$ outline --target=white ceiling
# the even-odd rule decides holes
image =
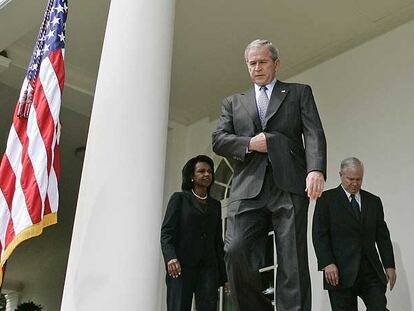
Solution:
[[[219,113],[221,98],[236,91],[246,88],[249,83],[242,56],[245,45],[258,37],[270,39],[280,48],[282,65],[279,78],[286,79],[406,22],[414,18],[414,0],[353,0],[343,1],[321,0],[258,0],[254,2],[246,0],[177,0],[171,87],[170,119],[187,125],[204,117],[216,118]],[[67,25],[66,64],[66,80],[64,103],[66,107],[86,115],[90,114],[104,33],[110,0],[71,0]],[[0,51],[5,49],[12,62],[9,68],[0,73],[0,82],[19,89],[46,1],[13,0],[0,11]]]
[[[236,91],[246,88],[249,82],[244,66],[243,51],[247,43],[259,37],[269,39],[280,47],[282,66],[278,78],[286,79],[406,22],[414,18],[414,0],[353,0],[343,1],[321,0],[306,1],[294,0],[259,0],[254,2],[246,0],[177,0],[171,90],[170,119],[187,125],[204,117],[216,118],[219,113],[221,98]],[[90,114],[106,21],[110,0],[71,0],[67,28],[66,59],[66,80],[64,103],[66,107],[86,115]],[[0,73],[0,82],[19,89],[46,1],[13,0],[0,11],[0,50],[6,50],[12,62],[9,68]]]
[[[183,123],[190,123],[194,120],[207,116],[215,118],[219,112],[221,100],[224,96],[246,88],[249,84],[247,72],[244,67],[243,52],[246,45],[255,38],[266,38],[278,45],[281,52],[281,67],[279,78],[286,79],[358,45],[407,21],[414,17],[414,0],[366,0],[362,1],[354,0],[343,1],[321,0],[308,1],[304,0],[263,0],[255,1],[241,0],[233,1],[211,0],[207,1],[197,0],[178,0],[177,5],[172,78],[171,105],[171,118]]]
[[[66,37],[65,64],[66,78],[63,105],[81,114],[89,116],[91,111],[102,46],[110,0],[71,0],[69,4]],[[0,82],[20,90],[20,88],[42,18],[47,0],[13,0],[0,11],[0,51],[5,50],[12,62],[8,69],[0,73]]]

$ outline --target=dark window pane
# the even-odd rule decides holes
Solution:
[[[219,200],[219,201],[224,199],[225,192],[226,188],[223,186],[219,185],[215,183],[211,186],[210,191],[210,195],[217,200]]]
[[[230,180],[232,178],[233,172],[231,168],[229,166],[227,162],[223,159],[224,160],[221,160],[215,172],[215,180],[221,183],[227,184]],[[230,164],[231,166],[232,164],[229,160]]]
[[[273,235],[269,235],[266,242],[266,246],[265,261],[265,267],[274,265],[274,250]]]
[[[272,303],[274,306],[274,297],[275,299],[274,292],[274,270],[268,270],[270,271],[263,272],[261,273],[262,281],[262,291],[263,293]]]

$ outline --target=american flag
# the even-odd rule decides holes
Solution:
[[[0,242],[1,268],[3,268],[14,249],[25,240],[41,234],[44,227],[57,223],[57,214],[59,198],[58,183],[60,173],[59,152],[60,123],[59,116],[64,80],[64,59],[65,27],[68,7],[67,0],[48,0],[44,17],[16,106],[13,122],[8,137],[6,150],[1,160],[0,169]],[[0,284],[3,276],[0,268]]]

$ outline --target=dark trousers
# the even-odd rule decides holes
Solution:
[[[387,302],[385,294],[386,286],[380,280],[376,272],[368,260],[363,255],[363,259],[361,260],[359,272],[355,283],[353,287],[345,289],[331,290],[329,292],[330,303],[333,311],[358,311],[357,297],[361,297],[368,311],[385,311]]]
[[[217,267],[188,267],[182,265],[181,275],[177,278],[173,278],[167,275],[166,277],[167,291],[167,311],[191,311],[193,294],[195,295],[196,311],[217,311],[218,289],[218,282]]]
[[[306,198],[294,195],[279,189],[274,185],[271,170],[267,170],[264,184],[259,195],[253,199],[232,202],[229,207],[228,220],[225,243],[225,259],[232,298],[237,311],[266,311],[275,310],[270,301],[262,293],[259,269],[263,263],[266,241],[269,230],[274,230],[275,235],[277,258],[276,291],[276,306],[278,311],[309,311],[311,307],[311,296],[307,249],[307,218],[308,202]]]

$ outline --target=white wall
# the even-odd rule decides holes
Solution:
[[[414,151],[414,66],[414,21],[400,27],[290,79],[312,85],[328,141],[328,180],[325,188],[332,188],[339,184],[338,169],[341,159],[350,156],[356,156],[365,163],[365,176],[363,188],[380,196],[384,204],[386,219],[391,233],[396,259],[398,280],[393,292],[387,293],[389,310],[410,311],[414,302],[409,293],[414,290],[414,267],[408,264],[414,262],[414,251],[410,237],[414,232],[412,225],[414,211],[411,205],[410,195],[414,170],[412,163]],[[170,194],[173,188],[179,189],[180,169],[188,158],[199,153],[211,154],[211,132],[215,125],[216,121],[203,120],[186,128],[182,126],[172,127],[168,150],[175,151],[167,153],[167,170],[166,193]],[[327,294],[322,288],[322,275],[317,271],[315,255],[309,238],[309,256],[313,288],[313,310],[324,311],[330,309]],[[310,207],[309,224],[313,213],[313,206]]]
[[[205,118],[189,126],[184,126],[174,122],[169,123],[167,148],[166,167],[165,188],[164,202],[167,203],[170,195],[176,191],[180,191],[181,183],[181,170],[185,163],[191,158],[197,155],[202,154],[213,156],[211,145],[211,134],[216,125],[217,121],[215,119],[212,123],[209,119]]]
[[[410,294],[414,289],[414,267],[410,263],[414,262],[414,252],[411,236],[414,232],[412,225],[414,217],[410,196],[412,190],[414,171],[412,163],[414,148],[414,94],[413,90],[414,74],[414,21],[407,24],[328,61],[291,79],[312,85],[328,141],[328,174],[327,189],[339,185],[338,167],[341,160],[349,156],[356,156],[365,163],[365,175],[363,188],[382,197],[387,222],[390,230],[396,256],[397,274],[397,284],[393,291],[387,293],[390,309],[403,311],[412,309],[413,299]],[[314,310],[329,310],[327,294],[323,292],[321,274],[316,272],[316,261],[313,250],[310,250],[310,258],[312,273],[314,304]]]

